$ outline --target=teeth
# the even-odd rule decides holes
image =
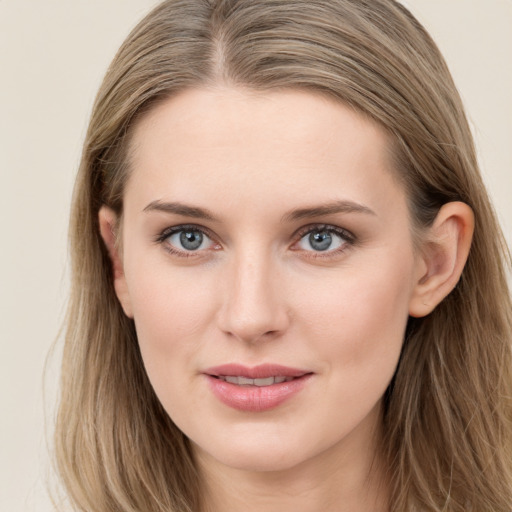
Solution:
[[[254,379],[254,384],[257,386],[268,386],[274,384],[275,380],[274,377],[268,377],[270,378],[266,378]]]
[[[277,377],[260,378],[252,379],[241,376],[219,376],[220,379],[232,384],[243,386],[254,386],[263,387],[290,381],[294,379],[293,377],[275,376]]]

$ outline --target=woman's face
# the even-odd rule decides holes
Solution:
[[[122,222],[122,274],[117,278],[117,291],[126,313],[134,318],[142,355],[150,381],[169,416],[190,439],[201,460],[242,469],[259,470],[287,469],[331,455],[357,458],[370,444],[378,428],[381,399],[396,369],[414,288],[424,269],[413,248],[406,198],[389,165],[388,138],[382,129],[345,106],[312,93],[293,91],[260,93],[227,88],[189,90],[156,107],[136,127],[132,142],[132,173],[127,184]]]

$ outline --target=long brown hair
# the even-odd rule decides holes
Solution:
[[[159,102],[184,89],[222,83],[260,90],[298,88],[329,95],[376,121],[392,135],[396,174],[406,188],[415,227],[429,226],[442,204],[463,200],[475,213],[475,234],[469,258],[457,287],[427,318],[410,319],[399,366],[385,397],[384,440],[392,485],[390,511],[506,512],[512,510],[512,360],[511,356],[512,308],[505,273],[510,258],[478,170],[474,146],[461,101],[441,54],[421,24],[395,0],[168,0],[159,5],[133,30],[112,62],[97,97],[85,142],[74,195],[71,222],[72,286],[63,359],[60,405],[56,431],[56,448],[59,471],[76,510],[103,512],[190,512],[198,510],[200,483],[188,442],[160,405],[145,374],[132,321],[125,316],[114,294],[111,265],[98,231],[98,210],[104,203],[122,215],[130,136],[137,120]]]

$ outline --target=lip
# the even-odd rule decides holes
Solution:
[[[292,398],[303,389],[313,373],[311,371],[273,364],[264,364],[252,367],[248,367],[237,364],[226,364],[209,368],[203,372],[207,380],[210,389],[216,398],[226,405],[236,410],[248,412],[261,412],[273,409]],[[243,386],[232,384],[220,379],[219,376],[238,376],[253,379],[262,379],[274,376],[293,377],[293,380],[260,387],[256,386]]]
[[[273,376],[295,377],[296,378],[313,372],[308,370],[300,369],[274,364],[263,364],[251,367],[233,363],[207,368],[203,373],[212,376],[240,376],[253,379],[258,378],[267,378]]]

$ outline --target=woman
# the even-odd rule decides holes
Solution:
[[[75,193],[71,227],[74,266],[57,433],[58,464],[67,490],[77,510],[168,511],[292,510],[325,511],[504,511],[512,508],[511,379],[511,306],[504,268],[507,251],[479,174],[472,139],[458,94],[435,44],[405,8],[393,1],[185,0],[163,2],[136,27],[116,56],[100,90],[89,127]]]

